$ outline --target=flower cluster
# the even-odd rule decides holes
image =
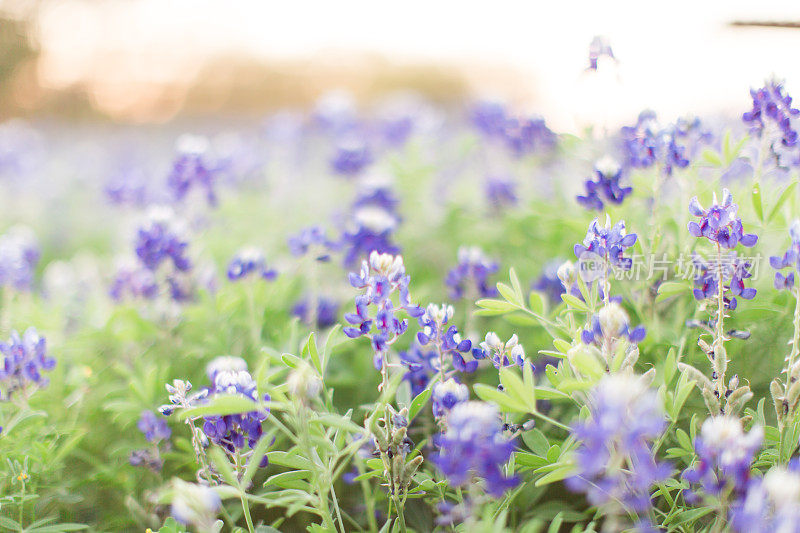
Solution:
[[[697,462],[683,472],[683,476],[691,485],[700,486],[705,494],[718,496],[724,491],[732,491],[736,494],[741,494],[746,487],[750,476],[750,467],[755,454],[760,447],[763,437],[763,431],[758,425],[745,434],[739,418],[723,415],[708,417],[702,425],[700,435],[696,439],[694,445],[698,458]],[[694,492],[691,496],[696,497]]]
[[[731,523],[733,530],[739,533],[765,533],[774,532],[797,533],[800,528],[800,459],[794,457],[787,466],[779,465],[774,466],[760,479],[754,479],[749,482],[745,495],[731,507]]]
[[[402,379],[408,382],[411,388],[411,393],[415,397],[428,387],[431,377],[438,371],[439,361],[439,356],[435,350],[425,350],[417,343],[413,343],[411,347],[406,351],[399,351],[400,363],[408,369]]]
[[[486,493],[499,498],[507,490],[516,486],[519,481],[517,477],[507,477],[503,474],[502,467],[510,458],[515,448],[514,442],[505,438],[498,410],[493,405],[477,401],[458,402],[446,416],[446,429],[439,439],[440,451],[432,460],[445,475],[452,486],[465,486],[480,478],[484,480]]]
[[[627,314],[618,303],[611,302],[600,309],[591,319],[589,328],[582,331],[581,340],[587,345],[591,344],[608,347],[611,353],[615,350],[608,345],[612,345],[620,339],[624,339],[633,344],[637,344],[645,338],[646,332],[645,326],[641,325],[631,328]]]
[[[509,366],[515,366],[524,367],[526,360],[526,356],[523,347],[519,343],[518,338],[516,334],[512,335],[510,339],[504,343],[502,342],[497,334],[493,332],[489,332],[485,335],[485,339],[479,346],[474,348],[472,352],[475,359],[484,359],[488,357],[497,369]],[[534,367],[532,361],[530,366]]]
[[[208,204],[213,206],[217,204],[217,197],[213,186],[220,170],[211,165],[207,160],[207,153],[209,149],[209,141],[204,137],[186,135],[181,137],[177,143],[177,154],[167,179],[167,185],[175,201],[183,201],[193,189],[197,188],[205,194]]]
[[[348,177],[353,177],[361,173],[373,160],[373,156],[366,142],[360,139],[354,138],[349,138],[339,143],[333,156],[330,163],[333,170],[338,174]]]
[[[695,273],[693,295],[699,301],[718,298],[720,290],[720,279],[722,283],[723,302],[726,309],[736,309],[738,304],[737,297],[749,300],[755,297],[757,291],[753,288],[744,286],[744,280],[752,277],[751,262],[739,257],[734,251],[722,256],[722,261],[704,261],[698,254],[693,255],[693,265]]]
[[[319,226],[312,226],[303,229],[296,234],[289,237],[288,242],[289,249],[292,255],[297,256],[303,256],[311,250],[316,256],[316,260],[323,262],[330,260],[330,251],[334,249],[336,245],[327,237],[323,228]]]
[[[632,259],[624,256],[625,250],[634,245],[637,239],[637,234],[627,234],[624,221],[620,221],[611,227],[610,218],[606,216],[605,226],[600,226],[597,217],[592,221],[583,242],[574,246],[574,253],[582,264],[581,274],[591,274],[584,269],[588,267],[602,276],[607,276],[613,267],[619,268],[623,270],[629,270],[632,265]]]
[[[383,254],[373,251],[367,260],[363,261],[360,274],[350,273],[349,280],[353,287],[365,291],[355,299],[355,312],[345,314],[345,320],[351,325],[343,329],[344,333],[351,338],[366,336],[370,337],[374,353],[374,364],[377,370],[382,368],[385,352],[408,327],[408,320],[397,318],[396,312],[403,309],[412,317],[419,317],[425,312],[418,306],[411,303],[409,291],[410,277],[406,275],[402,257]],[[398,294],[398,308],[393,302],[391,297]],[[375,311],[370,314],[370,307],[374,307]]]
[[[516,190],[517,186],[513,179],[505,177],[488,177],[485,182],[484,189],[484,193],[490,206],[495,209],[501,209],[505,207],[512,206],[517,203],[518,199]]]
[[[782,257],[774,256],[770,257],[770,264],[775,270],[779,270],[775,274],[774,285],[776,289],[781,290],[785,289],[792,290],[795,284],[795,270],[800,274],[800,220],[795,220],[791,225],[789,231],[791,242],[789,247]],[[787,275],[782,274],[780,270],[790,267],[793,268]]]
[[[292,308],[292,314],[300,319],[304,322],[320,329],[325,329],[333,325],[337,322],[340,304],[336,301],[325,297],[318,297],[316,303],[316,308],[312,308],[312,303],[307,299],[299,300]]]
[[[451,298],[460,299],[466,296],[470,298],[483,298],[497,296],[497,290],[489,281],[489,276],[497,272],[499,268],[497,262],[487,257],[479,247],[461,247],[458,251],[458,264],[449,271],[445,281],[451,290]]]
[[[640,114],[635,125],[623,127],[621,131],[623,150],[626,160],[626,165],[635,168],[648,168],[656,164],[660,165],[661,171],[668,176],[672,174],[675,168],[686,168],[690,163],[690,159],[702,144],[707,144],[710,140],[710,135],[703,127],[698,119],[681,119],[671,126],[663,127],[658,123],[655,112],[647,110]]]
[[[444,417],[458,404],[469,400],[469,391],[466,385],[460,383],[454,378],[450,378],[443,382],[438,382],[434,385],[431,396],[433,414],[435,418],[440,419]]]
[[[227,276],[230,281],[237,281],[246,278],[253,274],[262,279],[269,281],[274,280],[277,276],[277,271],[267,266],[263,252],[256,248],[250,247],[239,250],[229,264],[227,270]]]
[[[138,258],[144,267],[154,272],[165,262],[171,262],[175,269],[182,272],[188,271],[191,267],[191,262],[187,255],[188,242],[184,235],[184,231],[180,222],[176,220],[171,210],[163,207],[152,208],[144,225],[139,228],[135,244],[135,251]]]
[[[209,416],[205,417],[202,429],[205,434],[212,442],[221,446],[231,453],[241,450],[247,445],[252,449],[263,434],[262,423],[267,417],[270,409],[260,404],[256,383],[247,370],[246,363],[241,359],[233,357],[223,357],[212,361],[207,368],[207,373],[212,385],[209,390],[208,397],[210,398],[217,394],[238,394],[253,401],[253,410],[248,412],[221,416]],[[264,394],[263,399],[266,403],[270,400],[269,394]],[[261,463],[262,467],[266,465],[266,455]]]
[[[128,296],[134,298],[153,299],[159,294],[159,287],[155,274],[151,270],[141,267],[139,264],[126,262],[119,265],[109,291],[110,296],[116,301],[122,301]]]
[[[620,187],[620,181],[623,176],[623,168],[614,160],[607,157],[595,163],[593,176],[585,181],[584,185],[586,191],[584,195],[578,195],[576,198],[579,204],[590,210],[604,210],[604,201],[619,205],[624,201],[625,197],[632,193],[632,187]]]
[[[733,202],[732,195],[728,189],[723,189],[723,196],[721,204],[717,201],[716,194],[714,194],[712,206],[707,209],[702,208],[696,196],[692,198],[689,204],[689,213],[700,218],[700,222],[690,221],[688,225],[688,230],[691,235],[698,238],[704,237],[724,248],[733,249],[740,243],[746,247],[752,247],[757,243],[758,237],[754,234],[744,234],[741,218],[737,215],[738,205]]]
[[[555,259],[550,261],[545,265],[539,278],[531,284],[531,290],[537,291],[544,294],[552,304],[557,304],[561,302],[561,295],[566,292],[566,287],[564,282],[559,276],[559,269],[565,262],[559,259]]]
[[[0,237],[0,286],[12,288],[18,290],[29,290],[33,282],[35,269],[40,257],[40,250],[33,232],[29,228],[22,226],[14,226]]]
[[[138,429],[141,431],[147,441],[152,444],[152,449],[136,449],[130,454],[129,461],[133,466],[145,466],[155,471],[159,471],[163,464],[163,460],[161,456],[161,441],[168,441],[171,436],[171,430],[164,420],[157,417],[156,414],[149,410],[143,411],[137,424]],[[168,450],[168,443],[166,447]]]
[[[383,254],[396,254],[401,250],[392,240],[394,232],[400,222],[400,217],[396,210],[398,202],[388,186],[377,184],[368,184],[361,187],[353,204],[350,225],[342,235],[341,244],[344,249],[344,265],[352,265],[360,258],[374,251]]]
[[[753,104],[753,108],[742,116],[743,121],[750,126],[751,134],[760,138],[770,123],[780,130],[780,138],[782,146],[788,148],[796,146],[798,139],[798,133],[795,126],[792,122],[800,114],[800,110],[792,107],[792,97],[785,93],[782,83],[773,80],[766,83],[763,88],[750,90]]]
[[[45,387],[49,381],[42,375],[42,371],[50,371],[56,366],[56,360],[47,354],[46,339],[38,334],[35,328],[29,327],[20,338],[18,331],[12,330],[9,341],[4,343],[0,343],[0,352],[3,358],[3,364],[0,368],[0,399],[9,400],[13,394],[19,391],[25,396],[28,386]]]
[[[475,360],[467,362],[461,354],[470,352],[473,343],[468,339],[462,339],[455,325],[447,326],[454,313],[454,309],[451,305],[443,304],[439,306],[430,303],[424,312],[418,319],[421,330],[417,334],[417,340],[421,346],[432,346],[438,355],[437,370],[444,373],[445,357],[450,357],[454,369],[461,372],[474,372],[477,368],[479,362]]]
[[[604,505],[617,506],[620,502],[626,509],[617,509],[611,514],[620,514],[624,511],[630,510],[640,513],[651,508],[650,487],[669,476],[669,466],[654,461],[650,444],[661,434],[665,426],[665,419],[656,394],[646,386],[643,379],[631,374],[614,374],[603,378],[591,393],[589,405],[591,418],[574,425],[573,434],[578,445],[575,452],[576,474],[567,480],[567,485],[571,490],[585,492],[591,505],[599,506]]]
[[[517,117],[510,115],[502,103],[490,101],[484,101],[476,104],[472,109],[471,116],[472,122],[480,132],[491,140],[495,140],[503,144],[515,155],[519,157],[553,148],[557,141],[557,136],[546,124],[542,117]]]

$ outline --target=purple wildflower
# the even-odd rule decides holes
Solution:
[[[416,341],[408,350],[399,352],[400,363],[408,369],[403,377],[403,381],[408,381],[410,385],[412,395],[415,397],[426,389],[432,376],[436,373],[439,365],[437,352],[433,349],[425,351]]]
[[[143,265],[150,270],[155,271],[166,261],[171,261],[175,269],[179,271],[188,271],[191,267],[191,263],[187,255],[188,242],[184,236],[182,225],[175,219],[171,211],[167,208],[153,208],[149,213],[148,218],[144,225],[139,228],[135,245],[136,254]]]
[[[432,346],[440,358],[435,364],[438,371],[445,372],[443,367],[446,356],[451,359],[453,367],[456,371],[470,373],[477,369],[478,361],[474,360],[466,362],[462,354],[469,353],[472,346],[471,340],[462,339],[456,327],[448,324],[454,313],[453,307],[446,304],[439,306],[429,304],[424,313],[418,318],[421,329],[417,334],[417,340],[421,346]]]
[[[7,401],[16,391],[25,391],[31,385],[39,388],[44,387],[48,384],[48,380],[42,375],[42,371],[50,371],[56,366],[56,360],[48,356],[45,338],[39,335],[35,328],[31,327],[24,332],[22,338],[16,330],[12,330],[9,341],[5,343],[0,343],[0,354],[4,361],[0,370],[0,383],[2,398]]]
[[[183,201],[194,188],[200,189],[205,194],[208,204],[213,206],[217,205],[217,197],[213,186],[219,170],[207,162],[207,153],[209,149],[209,141],[205,137],[186,135],[180,138],[177,143],[177,155],[167,179],[167,185],[176,201]]]
[[[572,431],[577,443],[575,458],[577,473],[566,481],[571,490],[585,492],[590,503],[594,506],[623,504],[626,510],[630,510],[642,516],[651,507],[650,487],[668,476],[670,471],[667,465],[653,461],[651,444],[661,433],[665,426],[665,419],[655,392],[647,388],[643,380],[633,375],[617,374],[604,377],[591,393],[589,406],[591,417],[575,425]]]
[[[338,319],[339,303],[334,300],[320,296],[317,300],[316,310],[313,314],[316,318],[316,324],[310,324],[322,330],[335,324]],[[312,314],[308,299],[303,299],[296,303],[292,309],[292,314],[308,324],[312,319]]]
[[[694,442],[695,450],[698,457],[697,462],[683,472],[683,478],[693,485],[699,485],[703,492],[710,495],[719,495],[724,491],[732,491],[736,494],[742,494],[750,477],[750,467],[755,454],[760,447],[763,437],[763,430],[756,425],[748,434],[743,431],[741,420],[724,414],[707,418],[702,425],[700,435]]]
[[[586,194],[577,196],[577,202],[587,209],[602,210],[606,201],[617,205],[622,203],[626,197],[632,193],[632,187],[620,187],[620,181],[623,175],[623,169],[617,162],[607,157],[595,163],[594,176],[585,181]]]
[[[141,414],[140,418],[137,424],[138,429],[144,434],[146,440],[152,443],[156,443],[162,440],[170,439],[171,431],[165,420],[158,418],[151,410],[144,410]]]
[[[698,238],[703,237],[725,248],[733,249],[740,243],[748,248],[755,245],[758,239],[756,234],[744,234],[741,218],[737,216],[738,205],[733,202],[732,195],[728,189],[723,189],[722,203],[718,202],[714,193],[713,204],[707,209],[702,208],[696,196],[692,198],[689,204],[689,212],[693,215],[701,218],[700,223],[692,221],[688,223],[688,229],[690,234]]]
[[[355,312],[345,314],[345,320],[351,325],[343,329],[344,333],[351,338],[366,336],[370,337],[374,353],[373,363],[377,369],[381,369],[385,352],[408,328],[408,319],[398,319],[395,313],[401,309],[405,310],[411,317],[419,317],[425,312],[416,305],[411,303],[409,291],[410,277],[406,275],[402,257],[378,253],[373,251],[367,260],[363,261],[360,274],[352,273],[348,277],[353,287],[365,291],[355,299]],[[396,293],[398,297],[397,308],[391,298]],[[370,312],[372,306],[374,311]]]
[[[277,276],[277,271],[267,266],[263,252],[256,248],[252,247],[249,247],[239,250],[229,264],[227,271],[227,278],[232,281],[237,281],[255,274],[260,278],[269,281],[274,280]]]
[[[458,251],[458,264],[448,272],[445,282],[451,289],[451,298],[460,299],[466,296],[473,298],[478,297],[483,298],[497,296],[497,291],[493,284],[489,282],[489,276],[497,272],[499,268],[497,262],[491,259],[478,247],[461,247]]]
[[[40,257],[40,252],[38,244],[32,230],[24,226],[14,226],[0,237],[0,285],[18,290],[29,290],[33,283],[34,273]]]
[[[458,404],[469,400],[469,391],[466,385],[460,383],[454,378],[450,378],[443,382],[437,382],[434,386],[431,394],[433,415],[436,419],[440,419],[444,417]]]
[[[750,126],[750,134],[760,138],[771,124],[778,129],[782,147],[790,148],[796,146],[798,138],[798,133],[792,121],[800,114],[800,110],[792,108],[792,98],[785,91],[781,83],[773,80],[767,82],[763,88],[750,90],[753,103],[753,108],[742,116],[743,121]]]
[[[494,497],[500,497],[505,492],[518,484],[518,478],[504,476],[502,466],[510,459],[515,447],[514,441],[504,438],[501,420],[497,408],[490,404],[477,401],[458,402],[452,409],[446,418],[446,429],[439,439],[440,451],[431,461],[443,472],[452,486],[464,486],[475,482],[475,478],[483,479],[486,492]]]
[[[487,332],[485,339],[478,347],[473,348],[472,353],[475,359],[482,359],[489,358],[493,364],[497,369],[510,366],[515,366],[524,367],[527,360],[525,352],[523,348],[519,343],[518,338],[516,334],[512,335],[510,339],[504,343],[502,342],[497,334],[493,332]],[[535,370],[534,363],[530,362],[531,367]]]
[[[795,220],[791,225],[789,232],[791,240],[789,247],[782,257],[776,256],[769,257],[770,265],[776,270],[774,284],[775,288],[779,290],[787,289],[793,290],[795,282],[795,272],[800,273],[800,220]],[[779,271],[785,268],[793,268],[786,276]]]

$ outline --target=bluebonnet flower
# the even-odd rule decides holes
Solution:
[[[696,439],[694,445],[698,460],[683,472],[683,478],[696,487],[698,484],[705,494],[717,496],[724,491],[731,491],[735,494],[742,494],[750,477],[750,467],[763,439],[763,430],[758,426],[753,427],[748,434],[744,432],[741,421],[735,417],[723,415],[708,417],[701,427],[700,435]],[[698,497],[694,488],[689,499]]]
[[[364,140],[357,138],[349,138],[340,142],[336,148],[336,151],[331,160],[332,169],[338,174],[348,177],[353,177],[362,173],[373,160],[373,157],[370,149]]]
[[[408,350],[399,352],[400,363],[408,369],[402,378],[410,384],[412,395],[415,397],[426,389],[433,375],[437,373],[439,364],[438,361],[439,356],[435,350],[424,350],[416,341]]]
[[[585,492],[590,504],[595,506],[623,504],[625,509],[618,509],[616,514],[630,510],[642,516],[651,506],[650,487],[668,477],[670,469],[667,465],[654,461],[652,454],[652,442],[662,433],[666,422],[656,393],[648,388],[643,379],[634,375],[622,373],[605,376],[591,393],[589,402],[590,418],[576,424],[572,430],[578,446],[575,452],[576,474],[567,480],[567,486],[574,491]]]
[[[544,119],[540,117],[522,118],[513,117],[506,120],[503,128],[502,135],[503,140],[512,153],[518,157],[553,148],[555,146],[557,138],[556,134],[548,128]]]
[[[700,223],[692,221],[688,223],[688,229],[690,234],[698,238],[703,237],[725,248],[733,249],[740,243],[747,247],[753,247],[759,238],[754,234],[744,234],[741,218],[737,216],[738,205],[733,202],[732,195],[728,189],[723,189],[723,196],[721,204],[717,201],[716,194],[714,194],[712,206],[707,209],[702,208],[696,196],[692,198],[689,204],[689,212],[693,215],[701,218]]]
[[[626,197],[632,193],[632,187],[620,187],[620,181],[623,175],[623,168],[613,159],[607,157],[597,162],[594,169],[594,176],[585,181],[586,194],[577,196],[577,201],[587,209],[602,210],[606,201],[618,205],[622,203]]]
[[[607,39],[601,36],[595,36],[592,40],[589,46],[589,54],[588,52],[589,64],[587,70],[597,71],[598,67],[598,60],[604,56],[612,60],[616,61],[616,60],[611,47]]]
[[[791,225],[789,231],[791,242],[789,247],[782,257],[776,256],[771,256],[769,260],[771,266],[779,272],[775,273],[774,287],[779,290],[785,289],[792,290],[795,284],[795,272],[800,273],[800,220],[795,220]],[[789,267],[793,269],[786,275],[782,274],[780,270]]]
[[[316,310],[312,310],[309,305],[309,299],[304,299],[299,301],[292,307],[292,314],[307,323],[320,329],[324,329],[333,325],[338,321],[339,303],[334,300],[320,296],[317,300]],[[310,324],[313,316],[316,323]]]
[[[240,249],[228,265],[227,274],[228,279],[232,281],[237,281],[254,274],[263,279],[269,281],[274,280],[277,276],[277,271],[267,266],[263,252],[256,248],[252,247]]]
[[[619,339],[623,339],[633,344],[637,344],[643,340],[646,334],[645,327],[641,325],[631,328],[627,314],[618,303],[610,302],[599,310],[591,319],[589,328],[582,331],[581,336],[582,341],[587,345],[592,344],[608,347],[610,352],[614,351],[613,346]]]
[[[138,429],[144,434],[145,438],[148,442],[155,443],[164,440],[169,439],[171,435],[171,431],[165,420],[158,418],[151,410],[144,410],[141,414],[140,418],[137,424]]]
[[[355,128],[358,121],[357,109],[352,95],[344,91],[337,91],[331,91],[321,96],[317,101],[312,114],[312,119],[315,125],[320,128],[323,132],[338,135],[351,131]]]
[[[494,208],[499,209],[517,204],[518,199],[516,191],[516,184],[513,179],[504,177],[488,177],[485,182],[484,192],[489,204]]]
[[[452,486],[464,486],[475,482],[477,478],[483,479],[486,492],[494,497],[500,497],[506,491],[517,485],[519,481],[517,477],[506,477],[501,468],[510,459],[515,447],[514,441],[505,438],[498,410],[494,405],[477,401],[458,402],[446,417],[446,429],[439,439],[439,453],[432,458],[432,462],[443,472]]]
[[[507,341],[503,343],[495,332],[487,332],[485,339],[478,347],[473,348],[472,353],[474,358],[480,360],[488,357],[497,369],[509,366],[516,366],[523,367],[527,361],[524,349],[519,343],[516,333]],[[530,362],[531,368],[535,366]]]
[[[173,480],[171,514],[177,521],[185,525],[194,525],[198,531],[213,531],[217,513],[221,505],[220,497],[214,488],[204,485],[192,483],[187,483],[177,478]]]
[[[635,125],[621,128],[621,133],[623,149],[626,159],[626,165],[636,168],[648,168],[656,164],[660,165],[662,173],[668,176],[672,174],[675,168],[686,168],[690,163],[690,159],[697,151],[700,145],[708,143],[710,139],[710,134],[702,128],[700,121],[696,119],[691,120],[683,119],[668,127],[662,127],[658,122],[655,113],[649,110],[641,112]]]
[[[695,274],[693,294],[697,300],[716,299],[719,293],[720,275],[722,278],[723,301],[725,308],[735,310],[738,304],[737,297],[749,300],[755,297],[757,291],[753,288],[744,286],[744,281],[753,275],[751,262],[739,257],[735,252],[731,252],[721,257],[721,264],[717,258],[712,261],[706,261],[696,254],[693,255],[693,266]]]
[[[287,242],[291,254],[295,256],[303,256],[311,250],[316,256],[316,260],[323,262],[330,259],[330,251],[335,248],[335,244],[327,237],[323,228],[319,226],[312,226],[301,230],[296,234],[289,237]]]
[[[35,269],[40,257],[40,250],[34,234],[31,229],[23,226],[14,226],[0,237],[0,285],[18,290],[28,290],[32,287]]]
[[[175,219],[171,210],[161,207],[157,207],[150,210],[146,222],[138,231],[135,246],[136,255],[144,266],[153,271],[157,270],[162,263],[170,261],[177,271],[188,271],[191,267],[191,262],[187,255],[188,241],[184,236],[183,226]]]
[[[470,111],[470,116],[472,124],[483,134],[489,137],[497,137],[502,135],[507,119],[507,112],[505,106],[500,102],[488,100],[476,102]]]
[[[211,398],[216,394],[238,394],[253,401],[253,410],[248,412],[221,416],[208,416],[204,418],[202,430],[211,442],[219,445],[231,453],[241,450],[247,446],[253,448],[263,435],[262,422],[268,417],[269,408],[260,403],[256,384],[252,377],[247,370],[227,368],[223,369],[218,365],[210,368],[209,379],[213,382],[207,397]],[[265,394],[263,399],[266,403],[270,400],[269,395]],[[261,463],[262,467],[266,465],[266,455]],[[230,359],[225,359],[226,366]]]
[[[186,135],[179,138],[177,145],[177,155],[167,179],[167,185],[175,200],[180,201],[184,200],[193,188],[200,189],[205,194],[208,204],[213,206],[217,205],[217,197],[213,186],[220,169],[211,164],[207,159],[207,155],[209,148],[209,141],[205,137]]]
[[[345,248],[344,253],[344,265],[353,265],[358,259],[368,255],[374,251],[383,254],[397,254],[401,250],[393,241],[394,232],[400,222],[400,217],[396,210],[397,200],[391,191],[385,185],[368,184],[361,188],[352,206],[352,216],[350,227],[343,233],[341,245]]]
[[[137,207],[142,207],[146,205],[149,199],[149,193],[147,185],[146,173],[141,167],[130,163],[123,163],[109,178],[104,187],[105,196],[114,204],[119,205],[127,205]]]
[[[574,249],[575,256],[585,265],[589,264],[594,269],[599,269],[599,273],[605,277],[614,267],[629,271],[632,265],[632,259],[624,256],[624,252],[636,242],[637,234],[627,234],[624,221],[620,221],[611,227],[609,216],[606,216],[605,226],[601,226],[596,217],[591,223],[582,244],[575,244]],[[582,268],[581,274],[587,273]],[[600,264],[593,264],[596,260]]]
[[[545,265],[539,278],[531,284],[531,290],[537,291],[545,295],[551,304],[557,304],[561,302],[561,296],[567,290],[563,280],[559,276],[559,269],[566,263],[558,258],[550,261]]]
[[[227,355],[225,356],[218,356],[211,360],[206,366],[206,374],[211,382],[213,383],[218,375],[224,372],[240,372],[248,370],[247,362],[241,357]]]
[[[20,391],[24,394],[29,386],[44,387],[48,384],[48,380],[42,375],[42,371],[50,371],[56,366],[56,360],[48,356],[45,338],[39,335],[35,328],[29,327],[21,337],[16,330],[12,330],[9,341],[0,344],[0,353],[3,358],[3,364],[0,368],[0,397],[7,401],[15,392]]]
[[[433,415],[438,419],[445,417],[457,404],[467,401],[469,398],[469,391],[466,385],[459,383],[455,378],[450,378],[443,382],[437,382],[434,386],[431,394]]]
[[[760,138],[770,124],[778,128],[782,146],[789,148],[796,146],[798,138],[798,133],[792,120],[800,114],[798,109],[792,107],[792,98],[785,91],[782,83],[774,80],[765,83],[763,88],[750,90],[753,103],[753,108],[742,116],[743,121],[750,126],[750,134]]]
[[[421,329],[417,334],[417,340],[421,346],[432,346],[438,355],[437,370],[444,373],[445,358],[449,357],[455,370],[462,372],[474,372],[477,368],[479,362],[475,360],[466,362],[461,354],[469,353],[472,346],[471,341],[467,339],[462,339],[456,327],[448,324],[454,313],[453,307],[446,304],[439,306],[429,304],[424,313],[418,318]]]
[[[731,523],[733,530],[739,533],[800,533],[800,459],[795,457],[789,461],[788,465],[775,465],[760,479],[754,479],[749,482],[745,495],[733,504],[731,511]]]
[[[497,289],[488,280],[489,276],[497,272],[499,268],[498,263],[486,256],[481,248],[473,246],[474,247],[460,247],[458,251],[458,264],[448,272],[445,282],[451,289],[451,298],[460,299],[466,296],[483,298],[497,296]]]
[[[370,338],[374,353],[373,361],[376,369],[382,369],[385,352],[408,327],[407,319],[399,319],[396,315],[397,310],[404,310],[412,317],[420,317],[425,312],[418,306],[411,303],[409,291],[410,277],[406,275],[402,257],[378,253],[373,251],[367,260],[363,261],[360,274],[350,273],[349,280],[353,287],[365,291],[355,299],[355,312],[345,314],[345,320],[351,325],[343,329],[344,333],[351,338],[355,338],[366,335]],[[396,308],[391,298],[397,293],[398,303]],[[375,309],[374,313],[369,313],[372,305]]]

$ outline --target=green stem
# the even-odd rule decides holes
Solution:
[[[254,533],[255,531],[248,504],[245,496],[245,492],[242,490],[240,493],[240,498],[243,510],[249,533]]]

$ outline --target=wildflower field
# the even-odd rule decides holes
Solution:
[[[442,107],[411,96],[364,106],[333,92],[308,109],[281,112],[248,123],[203,122],[172,127],[72,126],[10,120],[0,125],[0,336],[0,530],[29,532],[100,531],[216,532],[369,531],[559,532],[563,531],[800,532],[800,279],[799,112],[779,81],[768,81],[759,89],[743,88],[739,115],[662,120],[647,110],[621,128],[594,128],[578,136],[553,131],[542,118],[487,100]]]

